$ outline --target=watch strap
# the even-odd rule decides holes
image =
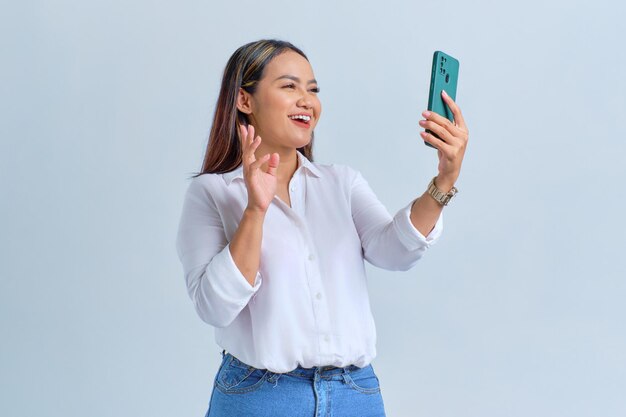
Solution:
[[[454,187],[447,193],[442,191],[436,187],[435,182],[436,177],[434,177],[429,184],[427,192],[439,203],[444,206],[448,205],[449,201],[458,193],[458,188]]]

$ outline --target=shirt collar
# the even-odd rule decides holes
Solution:
[[[298,159],[298,167],[296,173],[302,168],[304,168],[310,172],[314,176],[318,178],[322,176],[322,172],[316,165],[303,155],[300,151],[296,151]],[[241,163],[235,170],[222,174],[222,176],[225,181],[228,186],[234,179],[239,178],[243,179],[243,166]]]

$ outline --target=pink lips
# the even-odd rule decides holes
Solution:
[[[298,126],[307,128],[309,127],[309,123],[306,123],[299,119],[290,119],[290,120],[298,125]]]
[[[303,113],[296,113],[298,114],[293,114],[287,117],[291,120],[299,126],[299,127],[308,128],[312,125],[310,124],[313,119],[313,118],[311,114]],[[308,120],[310,121],[306,122],[299,118],[291,118],[296,116],[306,116],[310,119]]]

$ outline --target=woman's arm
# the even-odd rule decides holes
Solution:
[[[197,178],[191,183],[187,192],[179,225],[177,240],[177,250],[183,266],[188,292],[198,314],[204,321],[216,327],[226,327],[233,321],[261,286],[262,280],[259,272],[262,232],[265,213],[275,193],[275,177],[278,161],[278,155],[267,155],[257,160],[254,156],[254,150],[260,142],[259,136],[253,141],[254,130],[251,126],[247,129],[242,126],[241,137],[243,144],[243,168],[248,194],[248,205],[230,243],[227,239],[216,202],[212,195],[214,184],[206,184],[207,179]],[[269,160],[268,173],[260,171],[260,165]]]
[[[235,263],[252,287],[260,265],[260,258],[264,217],[277,190],[277,169],[279,162],[279,153],[267,154],[257,160],[255,152],[262,140],[259,136],[255,136],[254,126],[250,125],[246,127],[242,125],[239,133],[242,149],[242,159],[244,180],[248,194],[248,203],[236,232],[230,244],[230,250]],[[261,164],[268,162],[267,173],[261,169]]]
[[[410,211],[413,201],[402,208],[392,217],[376,195],[359,171],[350,170],[345,174],[351,177],[350,186],[350,203],[353,221],[361,242],[364,258],[371,264],[387,270],[408,270],[416,264],[430,246],[435,243],[441,233],[442,227],[442,221],[440,216],[436,227],[427,235],[420,233],[412,224],[410,218]]]
[[[247,277],[243,275],[232,257],[220,212],[213,195],[222,192],[220,185],[222,178],[201,177],[194,178],[187,190],[180,219],[177,237],[177,251],[182,264],[188,293],[200,318],[208,324],[219,328],[228,326],[248,303],[261,286],[262,281],[259,274],[255,274],[255,285],[251,286]]]
[[[426,192],[396,213],[392,218],[358,171],[352,180],[350,193],[352,216],[361,241],[365,259],[374,265],[389,270],[407,270],[412,268],[430,246],[438,239],[442,229],[442,206]],[[447,193],[453,186],[458,177],[467,141],[468,133],[461,112],[452,100],[445,96],[443,97],[453,112],[456,123],[452,123],[445,118],[433,112],[424,112],[425,121],[419,124],[437,133],[443,140],[438,139],[431,134],[421,133],[425,140],[437,148],[439,159],[439,173],[435,180],[436,187]]]
[[[236,231],[230,243],[230,251],[233,259],[238,268],[252,287],[255,285],[255,279],[259,270],[263,225],[265,213],[248,209],[246,209],[243,214],[242,218]]]
[[[436,113],[426,111],[422,113],[425,119],[419,122],[422,127],[436,133],[440,139],[429,133],[424,132],[420,133],[424,140],[437,148],[439,161],[438,174],[435,180],[435,184],[438,189],[447,193],[452,189],[459,175],[468,140],[469,133],[460,109],[456,104],[444,91],[442,97],[451,110],[456,121],[452,122]],[[425,236],[429,234],[442,212],[443,206],[426,192],[412,204],[410,219],[413,226]]]
[[[414,201],[411,208],[410,217],[411,222],[413,225],[422,235],[427,236],[433,229],[443,210],[443,206],[434,199],[428,192],[424,192],[421,196]],[[440,187],[436,178],[435,181],[435,185],[442,191],[447,192],[451,190],[452,186],[448,188]]]

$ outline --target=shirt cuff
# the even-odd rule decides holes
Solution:
[[[416,250],[422,248],[427,248],[436,242],[442,233],[443,227],[443,211],[440,215],[434,227],[426,237],[418,230],[414,226],[410,220],[411,208],[415,200],[413,200],[405,207],[398,211],[394,218],[394,227],[402,244],[409,250]]]
[[[218,291],[227,296],[228,299],[235,300],[243,300],[245,305],[261,286],[262,280],[260,273],[257,272],[254,286],[250,285],[235,263],[230,250],[230,243],[222,251],[215,256],[211,264],[212,274],[220,283]]]

